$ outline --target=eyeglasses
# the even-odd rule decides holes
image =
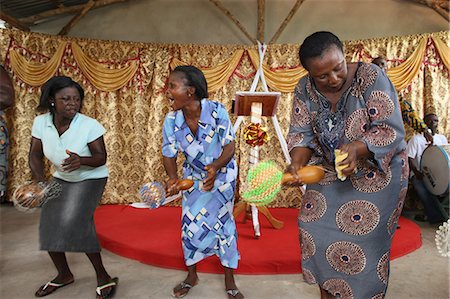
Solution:
[[[81,102],[81,99],[78,97],[62,97],[58,98],[55,98],[55,100],[58,100],[64,103],[64,104],[68,104],[72,102],[76,104]]]

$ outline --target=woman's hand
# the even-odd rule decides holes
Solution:
[[[179,191],[177,184],[178,184],[178,178],[170,178],[166,183],[166,197],[168,197],[179,193],[180,189]]]
[[[62,168],[64,172],[70,172],[80,168],[81,164],[81,159],[79,155],[68,150],[66,150],[66,153],[70,156],[64,160],[63,161],[61,165],[61,169]]]
[[[203,180],[203,186],[202,190],[205,191],[211,191],[214,186],[214,183],[216,178],[216,174],[219,168],[214,164],[210,164],[204,167],[208,174],[205,180]]]
[[[303,166],[299,163],[292,162],[287,168],[286,168],[284,172],[287,173],[291,174],[294,180],[286,183],[285,185],[290,186],[302,186],[303,184],[303,183],[298,175],[298,170],[302,168]]]
[[[344,144],[340,149],[342,153],[348,153],[348,157],[336,165],[347,165],[347,167],[342,170],[342,174],[347,177],[355,173],[357,164],[357,160],[359,156],[365,157],[369,157],[369,152],[364,142],[359,141],[355,141],[348,144]]]

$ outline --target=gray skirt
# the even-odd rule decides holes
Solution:
[[[101,248],[96,233],[94,221],[94,212],[100,201],[108,178],[86,180],[79,182],[68,182],[55,178],[53,179],[62,185],[62,191],[60,196],[50,200],[42,206],[39,229],[40,245],[41,250],[56,252],[80,252],[91,253],[100,252]]]

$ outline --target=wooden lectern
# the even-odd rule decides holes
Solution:
[[[239,117],[235,124],[234,129],[236,132],[242,120],[242,117],[247,116],[251,116],[251,122],[257,124],[262,122],[261,116],[271,117],[275,117],[278,102],[281,94],[278,92],[249,92],[244,91],[236,93],[234,105],[234,113]],[[258,211],[262,213],[269,221],[274,228],[279,229],[285,226],[283,222],[273,217],[267,207],[263,206],[257,206],[241,201],[236,204],[233,214],[235,218],[245,210],[244,223],[248,218],[252,219],[255,231],[255,237],[259,238],[260,235],[258,218]],[[249,163],[253,165],[258,163],[259,159],[259,146],[255,146],[250,149]]]

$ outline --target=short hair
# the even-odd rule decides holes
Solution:
[[[300,46],[299,53],[300,62],[305,69],[308,70],[307,63],[309,59],[321,56],[325,50],[335,46],[343,52],[343,45],[337,36],[330,32],[326,31],[320,31],[312,34],[307,37]]]
[[[80,97],[80,109],[81,109],[84,97],[84,91],[82,87],[77,82],[73,81],[70,77],[64,76],[55,76],[47,81],[42,87],[41,90],[40,102],[37,108],[43,110],[47,109],[53,114],[55,110],[54,106],[50,105],[49,99],[54,97],[57,92],[65,88],[70,87],[74,87],[78,90]]]
[[[424,119],[423,117],[424,121],[428,118],[432,116],[436,116],[437,118],[437,114],[433,113],[427,113],[424,117]]]
[[[186,86],[191,86],[195,88],[195,92],[196,98],[200,100],[204,98],[208,98],[208,93],[207,82],[205,77],[202,71],[194,66],[188,65],[183,66],[177,66],[173,71],[173,73],[180,73],[184,74],[184,76],[187,82]]]
[[[372,63],[378,65],[378,62],[379,64],[381,60],[386,60],[384,57],[380,56],[377,57],[372,60]]]

